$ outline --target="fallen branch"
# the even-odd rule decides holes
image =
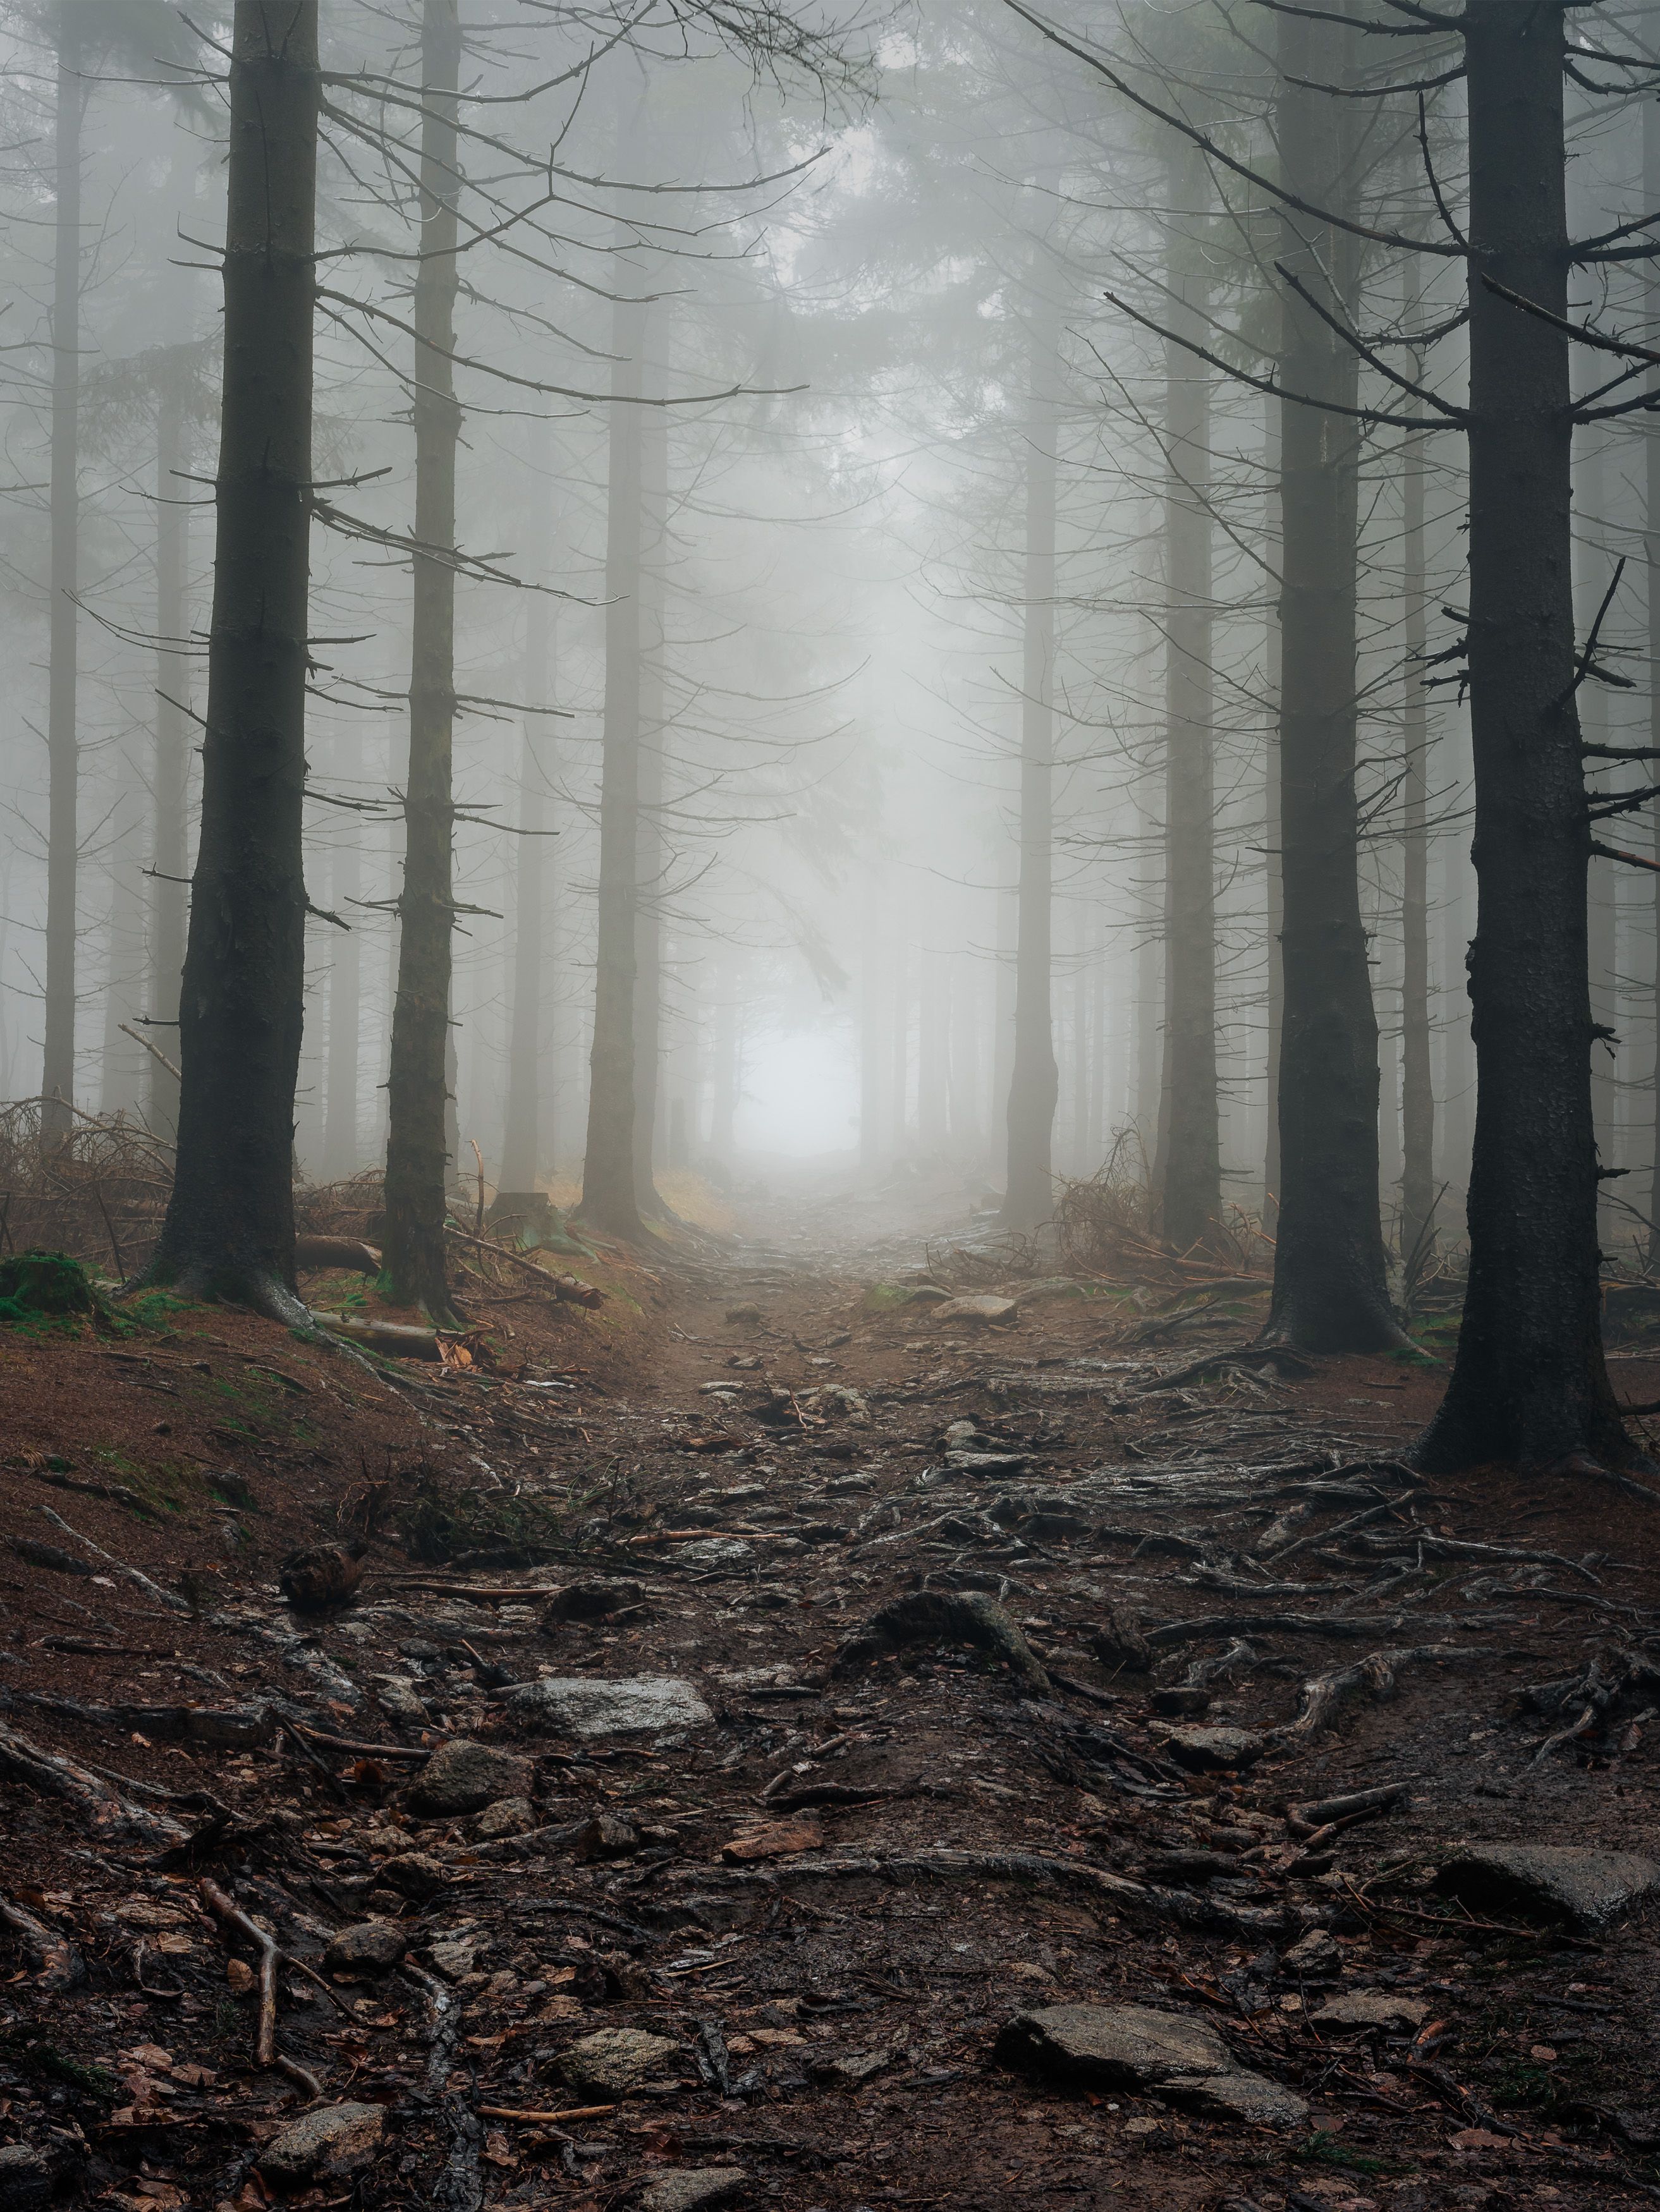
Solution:
[[[462,1231],[452,1223],[446,1225],[446,1234],[464,1243],[495,1255],[535,1278],[544,1289],[557,1301],[579,1304],[594,1309],[605,1303],[606,1292],[570,1274],[555,1276],[532,1261],[492,1241]]]
[[[362,1240],[343,1237],[303,1234],[295,1238],[295,1261],[298,1272],[335,1270],[353,1271],[367,1275],[379,1275],[382,1267],[381,1251]]]
[[[314,2075],[277,2048],[277,1966],[283,1963],[312,1980],[344,2014],[344,2009],[326,1982],[312,1969],[283,1952],[273,1936],[256,1923],[211,1878],[204,1876],[198,1883],[202,1897],[222,1923],[254,1944],[259,1952],[258,1994],[255,2057],[259,2067],[277,2071],[301,2088],[313,2101],[321,2096],[321,2085]]]
[[[1384,1813],[1398,1803],[1411,1784],[1403,1781],[1323,1800],[1286,1804],[1283,1814],[1291,1834],[1303,1840],[1336,1832],[1340,1829]]]
[[[173,1848],[188,1840],[188,1830],[162,1814],[153,1814],[131,1802],[93,1771],[62,1756],[46,1752],[9,1727],[0,1723],[0,1771],[74,1806],[101,1840],[128,1835],[161,1847]]]
[[[509,2120],[526,2124],[546,2125],[605,2118],[619,2109],[614,2104],[548,2111],[480,2106],[477,2110],[481,2117]]]
[[[86,1966],[77,1949],[67,1937],[46,1925],[33,1915],[0,1893],[0,1920],[21,1940],[36,1968],[39,1990],[44,1993],[59,1993],[80,1985],[86,1980]]]
[[[116,1558],[64,1520],[54,1510],[43,1504],[36,1509],[43,1516],[100,1559],[110,1565],[115,1571],[168,1611],[187,1616],[192,1610],[185,1600],[162,1589],[139,1570]]]

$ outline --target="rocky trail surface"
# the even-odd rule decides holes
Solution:
[[[0,1339],[0,2212],[70,2198],[143,2212],[192,2206],[697,2207],[1262,2208],[1617,2207],[1660,2197],[1653,1727],[1660,1717],[1660,1504],[1589,1475],[1426,1482],[1399,1459],[1440,1388],[1432,1364],[1247,1357],[1261,1285],[1134,1303],[1061,1281],[929,1281],[921,1246],[810,1259],[781,1241],[609,1269],[603,1311],[504,1297],[498,1369],[368,1365],[216,1310],[182,1309],[140,1338]],[[1657,1362],[1615,1367],[1627,1400],[1655,1395]]]

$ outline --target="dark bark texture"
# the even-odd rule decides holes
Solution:
[[[1279,1079],[1280,1167],[1274,1282],[1267,1334],[1318,1352],[1372,1352],[1402,1341],[1389,1297],[1379,1207],[1377,1034],[1359,894],[1356,788],[1356,565],[1358,425],[1341,415],[1286,401],[1281,416],[1282,587],[1280,744],[1283,1009]],[[1293,81],[1342,82],[1351,71],[1350,33],[1343,25],[1281,16],[1279,140],[1284,181],[1307,204],[1342,212],[1350,174],[1344,103]],[[1281,381],[1286,389],[1341,405],[1356,404],[1359,361],[1352,348],[1290,289],[1284,298]],[[1335,226],[1287,209],[1282,215],[1280,259],[1329,313],[1343,316],[1357,287],[1356,241]]]
[[[423,0],[420,170],[422,256],[415,283],[416,542],[414,559],[410,702],[410,754],[404,810],[406,837],[404,881],[398,906],[399,957],[389,1065],[385,1260],[393,1298],[423,1306],[436,1322],[457,1320],[446,1268],[444,1229],[451,1148],[447,1124],[454,906],[453,889],[455,568],[455,485],[461,418],[453,388],[458,176],[456,106],[461,40],[456,0]]]
[[[303,1311],[295,1294],[292,1182],[293,1110],[301,1031],[306,896],[301,856],[307,621],[315,170],[319,88],[316,0],[237,0],[233,33],[224,290],[224,368],[201,826],[180,1001],[181,1066],[177,1173],[150,1276],[198,1296],[231,1297],[294,1319]]]
[[[1405,659],[1402,729],[1402,1176],[1399,1244],[1402,1262],[1426,1255],[1433,1243],[1435,1110],[1432,1079],[1428,950],[1428,752],[1430,736],[1423,665],[1426,645],[1425,546],[1425,473],[1421,437],[1409,433],[1402,450],[1402,586]]]
[[[187,870],[190,747],[190,660],[185,647],[188,507],[180,473],[188,467],[184,372],[164,379],[157,400],[156,618],[157,634],[149,1000],[151,1019],[165,1031],[178,1024],[187,919],[185,878]],[[147,1110],[150,1127],[170,1138],[176,1131],[179,1107],[178,1079],[153,1055],[147,1055]],[[159,1042],[172,1060],[172,1037],[164,1034]]]
[[[1503,300],[1485,276],[1560,317],[1567,313],[1563,119],[1563,15],[1500,0],[1467,0],[1463,20],[1469,116],[1470,356],[1469,657],[1479,915],[1468,963],[1479,1092],[1468,1207],[1470,1262],[1462,1326],[1447,1395],[1416,1451],[1420,1465],[1438,1472],[1487,1462],[1549,1467],[1584,1455],[1620,1465],[1633,1458],[1608,1384],[1601,1340],[1586,927],[1589,832],[1579,749],[1572,568],[1569,343],[1562,331]]]
[[[69,1133],[75,1086],[78,778],[77,685],[79,319],[82,130],[84,100],[77,10],[70,7],[58,9],[55,139],[54,285],[51,326],[52,356],[51,456],[48,752],[49,788],[42,1133],[49,1144]]]

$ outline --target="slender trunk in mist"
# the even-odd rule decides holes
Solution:
[[[157,641],[148,1002],[152,1022],[163,1032],[158,1041],[169,1060],[174,1060],[188,909],[186,887],[191,737],[186,591],[189,510],[182,474],[188,465],[185,377],[164,373],[157,403],[155,594]],[[170,1138],[176,1129],[179,1107],[178,1079],[153,1055],[147,1055],[147,1115],[151,1127]]]
[[[1356,629],[1359,426],[1345,416],[1286,401],[1281,416],[1282,645],[1280,757],[1284,1002],[1280,1073],[1280,1183],[1274,1288],[1266,1334],[1317,1351],[1373,1352],[1402,1340],[1389,1301],[1379,1209],[1378,1040],[1359,891]],[[1344,82],[1353,65],[1347,27],[1282,15],[1278,136],[1284,181],[1306,204],[1342,211],[1352,154],[1344,103],[1294,79]],[[1359,360],[1353,349],[1298,296],[1283,298],[1282,384],[1341,407],[1357,403]],[[1347,316],[1359,283],[1357,241],[1335,226],[1287,210],[1281,216],[1281,261],[1333,316]]]
[[[325,1121],[322,1150],[322,1178],[326,1182],[343,1180],[355,1174],[358,1167],[357,1121],[360,1083],[362,981],[362,932],[356,927],[339,936],[330,967]],[[331,905],[337,913],[345,916],[362,893],[361,855],[357,842],[362,817],[347,817],[332,856]],[[349,730],[341,738],[337,765],[347,782],[356,781],[362,770],[362,740],[356,730]]]
[[[456,99],[462,39],[456,0],[423,0],[420,160],[421,256],[416,277],[413,410],[416,471],[409,759],[404,803],[405,860],[398,909],[399,954],[388,1080],[385,1263],[396,1303],[423,1305],[435,1322],[457,1319],[447,1281],[444,1234],[449,1144],[447,1105],[451,1096],[450,1004],[453,977],[453,732],[454,711],[455,484],[462,415],[453,393],[454,310],[458,288]]]
[[[1660,752],[1660,418],[1651,413],[1644,422],[1644,486],[1647,643],[1650,663],[1650,745]],[[1649,1205],[1650,1235],[1646,1264],[1650,1274],[1660,1273],[1660,798],[1651,809],[1656,872],[1653,881],[1655,959],[1653,1003],[1655,1036],[1653,1066],[1654,1127]],[[1642,107],[1642,205],[1648,209],[1660,204],[1660,103],[1648,100]],[[1645,329],[1653,331],[1660,317],[1660,267],[1651,259],[1644,262]],[[1650,397],[1660,401],[1660,369],[1651,369],[1647,380]]]
[[[1589,1065],[1592,1038],[1586,947],[1588,826],[1578,715],[1571,546],[1570,343],[1563,330],[1511,305],[1484,277],[1560,318],[1567,314],[1563,100],[1564,16],[1499,0],[1467,0],[1462,15],[1469,122],[1469,679],[1475,772],[1478,923],[1468,963],[1479,1082],[1468,1210],[1470,1261],[1462,1328],[1448,1392],[1415,1455],[1436,1472],[1497,1461],[1561,1467],[1583,1455],[1620,1464],[1633,1458],[1608,1382],[1601,1341],[1596,1165]]]
[[[1594,1036],[1590,1060],[1592,1117],[1600,1161],[1615,1164],[1618,1100],[1615,1035],[1618,1027],[1615,863],[1592,860],[1587,872],[1587,963]],[[1579,432],[1582,451],[1574,473],[1577,520],[1574,532],[1576,620],[1582,636],[1594,622],[1612,565],[1602,538],[1608,515],[1608,471],[1601,425],[1591,425]],[[1606,697],[1594,679],[1578,695],[1579,730],[1585,744],[1607,746],[1610,733]],[[1588,762],[1586,781],[1593,794],[1606,792],[1608,770],[1602,761]]]
[[[664,918],[661,902],[667,860],[663,817],[665,756],[665,574],[667,487],[667,415],[663,408],[638,409],[641,447],[641,540],[638,603],[639,697],[639,788],[635,1001],[634,1186],[636,1202],[653,1217],[672,1214],[655,1187],[655,1168],[662,1152],[660,1108],[663,1050]],[[654,396],[659,380],[642,362],[642,379],[651,374]]]
[[[51,455],[48,754],[49,795],[42,1135],[50,1145],[63,1140],[71,1127],[75,1079],[78,771],[77,684],[79,315],[82,125],[84,100],[76,10],[67,6],[58,10],[55,147],[54,286],[51,325],[52,358]]]
[[[550,763],[538,757],[538,745],[551,745],[551,723],[540,714],[527,711],[523,720],[520,774],[520,830],[515,866],[514,919],[507,1101],[499,1187],[502,1194],[527,1195],[533,1192],[544,1148],[545,1109],[541,1079],[543,1031],[547,994],[544,975],[547,928],[545,793]],[[544,708],[549,703],[550,619],[545,595],[538,589],[526,594],[523,698],[528,709]],[[550,565],[546,453],[535,473],[537,517],[527,547],[529,579],[540,586]]]
[[[880,1166],[883,1146],[880,1116],[882,1092],[881,1057],[883,1042],[879,979],[881,972],[879,941],[879,882],[873,872],[866,877],[861,921],[860,961],[860,1109],[859,1147],[860,1169],[867,1175],[874,1174]]]
[[[904,1158],[909,1148],[909,949],[897,929],[889,949],[892,986],[892,1088],[891,1103],[893,1152],[896,1160]]]
[[[1402,1166],[1400,1251],[1402,1261],[1426,1257],[1433,1244],[1435,1115],[1431,1070],[1427,818],[1429,728],[1424,675],[1426,640],[1424,460],[1421,435],[1408,433],[1402,444],[1402,580],[1404,653],[1402,843]],[[1419,319],[1416,299],[1411,303],[1410,321]]]
[[[1216,1031],[1213,657],[1209,372],[1174,337],[1166,345],[1165,634],[1166,833],[1164,1073],[1153,1182],[1158,1218],[1165,1239],[1183,1251],[1205,1239],[1221,1211]],[[1208,174],[1202,156],[1185,142],[1169,164],[1169,197],[1176,215],[1167,280],[1169,325],[1177,336],[1205,343],[1207,289],[1202,250],[1179,226],[1207,204]]]
[[[646,307],[626,296],[635,279],[620,251],[615,263],[616,301],[612,321],[612,404],[610,420],[605,577],[605,664],[601,775],[595,991],[590,1087],[581,1215],[591,1226],[627,1237],[642,1229],[635,1170],[635,1034],[641,749],[640,570],[642,549],[642,410],[639,405]]]
[[[305,893],[301,846],[307,634],[316,147],[320,85],[317,46],[318,0],[236,0],[230,78],[222,416],[201,823],[180,1001],[181,1080],[175,1179],[150,1275],[193,1295],[226,1297],[294,1320],[304,1315],[295,1292],[292,1164],[295,1093],[303,1019]]]
[[[1265,887],[1267,970],[1266,1107],[1262,1227],[1271,1236],[1277,1229],[1280,1180],[1280,1083],[1284,998],[1282,949],[1283,901],[1279,744],[1279,718],[1282,683],[1282,637],[1280,605],[1270,585],[1264,647],[1266,703],[1268,718],[1264,749]],[[1278,569],[1282,538],[1279,488],[1281,463],[1280,401],[1271,398],[1265,407],[1263,441],[1268,512],[1265,533],[1267,558]]]
[[[1001,1224],[1017,1233],[1031,1234],[1052,1212],[1051,1147],[1059,1086],[1052,1024],[1053,697],[1055,621],[1056,447],[1059,434],[1059,303],[1040,293],[1033,300],[1030,333],[1030,387],[1027,434],[1020,781],[1013,1057],[1007,1103],[1006,1182]]]

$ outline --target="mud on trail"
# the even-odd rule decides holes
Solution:
[[[1589,1479],[1421,1480],[1398,1462],[1441,1386],[1426,1364],[1231,1359],[1261,1309],[1248,1282],[1188,1318],[1060,1282],[929,1289],[921,1245],[822,1261],[756,1243],[601,1270],[605,1309],[502,1302],[500,1371],[373,1368],[218,1310],[179,1309],[139,1335],[0,1336],[0,2208],[62,2197],[146,2212],[228,2205],[624,2206],[1234,2208],[1616,2207],[1660,2196],[1652,1727],[1660,1716],[1660,1506]],[[1633,1357],[1614,1369],[1627,1401],[1659,1396],[1660,1362]]]

